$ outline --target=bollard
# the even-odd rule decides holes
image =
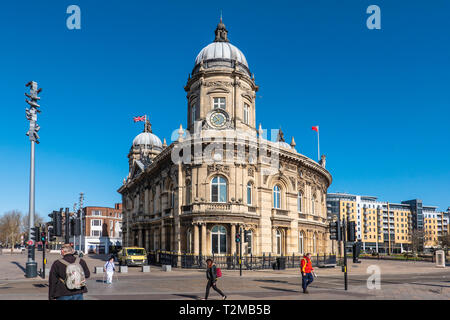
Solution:
[[[162,267],[162,271],[169,272],[171,271],[171,265],[163,265]]]
[[[445,255],[443,250],[437,250],[436,253],[436,267],[445,268]]]
[[[119,272],[122,273],[128,273],[128,266],[120,266],[119,268]]]
[[[150,272],[150,266],[148,265],[144,265],[146,266],[142,266],[142,272]]]
[[[95,267],[95,273],[98,274],[103,274],[103,267]]]

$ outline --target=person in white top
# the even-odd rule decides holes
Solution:
[[[111,256],[104,266],[104,270],[106,273],[107,278],[106,282],[107,284],[111,284],[115,269],[114,262],[114,258],[115,257]]]

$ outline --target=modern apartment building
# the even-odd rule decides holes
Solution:
[[[390,253],[400,252],[411,250],[412,238],[416,231],[423,231],[423,237],[420,238],[421,244],[425,249],[438,246],[438,237],[448,232],[449,216],[449,210],[446,212],[438,212],[434,206],[423,206],[422,201],[418,199],[405,201],[399,203],[395,203],[380,201],[375,196],[365,196],[342,193],[329,193],[327,196],[328,215],[330,219],[334,216],[338,218],[356,222],[356,232],[358,241],[362,242],[362,247],[364,251],[369,251],[373,250],[382,253],[392,252]]]

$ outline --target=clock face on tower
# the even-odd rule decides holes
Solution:
[[[225,115],[221,113],[217,112],[213,112],[210,118],[211,124],[215,127],[221,127],[225,124],[226,120]]]
[[[210,113],[208,119],[207,117],[209,123],[212,128],[218,129],[222,129],[226,127],[228,122],[229,122],[229,117],[226,111],[225,111],[221,109],[216,109],[218,110],[212,110]]]

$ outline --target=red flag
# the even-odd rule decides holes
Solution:
[[[137,117],[133,117],[134,122],[145,121],[146,116],[139,116]]]
[[[319,126],[313,126],[312,129],[313,130],[317,132],[319,132]]]

